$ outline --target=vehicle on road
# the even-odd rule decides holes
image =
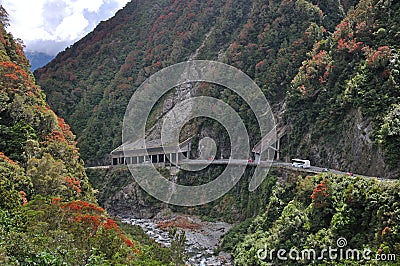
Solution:
[[[292,165],[293,167],[302,168],[307,169],[305,168],[310,168],[311,164],[310,166],[310,162],[309,160],[299,159],[292,159]]]

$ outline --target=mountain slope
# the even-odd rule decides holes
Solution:
[[[400,78],[399,73],[400,33],[398,29],[400,25],[400,6],[399,2],[362,1],[337,25],[333,34],[316,43],[309,55],[309,59],[303,62],[299,72],[293,80],[291,89],[287,96],[288,110],[288,120],[294,129],[291,135],[291,148],[299,154],[308,154],[312,159],[330,167],[343,167],[358,172],[365,172],[371,175],[388,176],[399,176],[399,163],[400,137],[399,130]]]
[[[50,109],[46,102],[45,96],[41,89],[36,85],[33,75],[29,70],[29,64],[22,50],[22,45],[14,41],[11,35],[2,28],[0,38],[1,43],[0,66],[1,79],[0,104],[0,136],[0,151],[17,164],[23,166],[29,171],[43,177],[49,173],[37,172],[36,166],[43,164],[56,163],[61,176],[70,178],[81,182],[80,193],[66,190],[66,197],[74,197],[94,200],[93,194],[87,180],[83,165],[76,146],[75,137],[70,130],[69,126]],[[42,169],[50,172],[54,169]],[[52,186],[44,183],[43,186]]]
[[[398,213],[399,189],[400,182],[380,182],[376,180],[363,178],[351,179],[346,176],[339,176],[328,174],[301,177],[294,181],[286,181],[276,184],[264,212],[240,225],[226,235],[223,244],[224,248],[233,253],[235,265],[264,265],[268,264],[281,265],[377,265],[381,263],[385,265],[398,265],[397,255],[400,250],[400,239],[398,234],[400,217]],[[279,249],[286,251],[281,254],[277,253]],[[349,252],[356,249],[358,254]],[[376,264],[375,260],[383,260]],[[329,247],[332,252],[328,254]]]
[[[122,118],[127,103],[132,93],[132,87],[136,87],[153,72],[161,67],[185,59],[201,42],[201,38],[208,32],[213,20],[217,15],[214,7],[219,5],[217,1],[201,2],[190,5],[186,2],[176,1],[172,5],[167,1],[142,1],[131,2],[112,19],[99,25],[94,32],[61,54],[46,67],[37,71],[37,75],[39,82],[49,95],[49,103],[62,115],[67,118],[75,132],[79,132],[78,137],[82,154],[86,162],[100,160],[113,148],[120,144],[120,133]],[[196,13],[196,18],[192,17],[191,13]],[[162,28],[167,30],[160,32]]]
[[[217,59],[219,55],[223,56],[227,52],[240,54],[246,58],[244,63],[239,62],[240,57],[230,59],[230,54],[223,60],[242,68],[244,64],[249,66],[245,70],[250,76],[255,77],[254,68],[265,56],[271,59],[263,64],[276,64],[283,53],[286,57],[285,62],[296,59],[288,77],[283,77],[287,84],[295,74],[295,70],[305,58],[305,52],[313,46],[316,36],[303,36],[307,28],[321,25],[323,20],[319,8],[304,1],[270,1],[268,5],[260,1],[208,1],[207,3],[198,1],[163,1],[156,4],[152,1],[136,1],[130,3],[113,18],[100,24],[93,32],[57,57],[50,64],[36,72],[39,84],[47,91],[49,104],[68,120],[74,130],[78,134],[79,144],[86,162],[98,160],[120,143],[120,133],[122,117],[127,103],[134,90],[148,76],[161,68],[187,59],[194,54],[199,59]],[[276,90],[280,91],[280,100],[285,90],[278,85],[283,82],[282,77],[278,77],[277,84],[264,90],[271,95],[276,94]],[[297,43],[287,52],[282,46],[290,40]],[[335,0],[326,7],[339,9]],[[296,19],[290,12],[294,7],[300,18]],[[279,69],[275,68],[270,80],[275,80]],[[274,39],[278,32],[282,32],[280,38]],[[290,32],[285,31],[288,26],[292,28]],[[251,38],[247,35],[251,29]],[[290,36],[294,31],[296,36]]]
[[[395,64],[385,66],[391,71],[391,82],[386,82],[389,78],[366,81],[383,90],[388,86],[393,93],[378,93],[383,99],[371,98],[362,102],[359,97],[350,97],[350,89],[344,94],[346,83],[355,82],[357,69],[362,67],[376,51],[380,55],[386,53],[377,49],[386,45],[391,52],[386,63],[397,56],[397,46],[398,4],[390,1],[384,2],[364,0],[355,8],[358,1],[307,1],[303,0],[267,1],[256,0],[250,1],[233,0],[223,1],[151,1],[141,0],[130,3],[110,20],[102,23],[89,35],[59,55],[47,66],[35,72],[39,83],[48,95],[48,102],[58,113],[64,116],[78,135],[78,145],[87,164],[104,164],[105,156],[121,142],[122,117],[130,97],[136,88],[153,73],[165,67],[190,58],[216,60],[228,63],[241,69],[258,83],[272,105],[280,128],[287,124],[290,132],[282,139],[283,153],[288,157],[309,157],[313,164],[372,175],[397,176],[398,166],[394,163],[397,157],[390,152],[398,148],[398,135],[395,130],[396,126],[383,122],[385,117],[396,116],[396,107],[391,105],[398,102],[396,90],[398,79]],[[209,93],[226,101],[240,113],[249,130],[252,144],[259,140],[254,119],[247,108],[237,96],[228,91],[210,89]],[[370,113],[365,108],[371,101],[373,105],[390,97],[390,104],[379,105]],[[309,85],[310,96],[302,95],[301,87]],[[200,124],[197,130],[207,132],[207,126]],[[370,47],[369,56],[365,49],[361,52],[362,47]],[[386,31],[391,38],[384,38]],[[376,74],[375,69],[369,76]]]
[[[109,217],[105,210],[97,205],[93,190],[89,183],[76,145],[75,138],[67,124],[51,110],[46,101],[43,91],[36,85],[33,75],[29,70],[29,64],[22,50],[22,45],[14,40],[11,34],[7,33],[4,27],[7,23],[7,13],[0,5],[0,220],[0,265],[127,265],[134,261],[139,265],[165,265],[172,260],[180,263],[181,259],[176,257],[170,249],[160,247],[142,235],[137,228],[130,228],[131,235],[122,232],[116,222]]]
[[[51,61],[54,57],[54,56],[39,52],[35,52],[27,51],[25,53],[27,58],[30,62],[31,66],[31,71],[33,71],[41,67],[42,67]]]

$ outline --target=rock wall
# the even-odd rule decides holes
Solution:
[[[318,138],[314,138],[318,129],[312,128],[304,137],[301,144],[295,153],[300,157],[308,157],[313,165],[357,173],[369,176],[375,176],[384,178],[388,178],[396,175],[396,171],[391,171],[385,162],[381,148],[372,139],[372,125],[370,121],[363,117],[360,110],[352,110],[345,118],[343,122],[338,126],[338,130],[331,134]]]

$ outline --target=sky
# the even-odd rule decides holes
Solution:
[[[0,0],[0,4],[5,8],[9,15],[10,19],[10,26],[6,29],[13,34],[14,38],[22,39],[26,46],[25,50],[32,52],[42,52],[51,55],[55,55],[80,39],[93,30],[100,21],[104,21],[111,17],[120,9],[126,5],[130,0]]]

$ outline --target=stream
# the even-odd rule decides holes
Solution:
[[[186,233],[185,251],[189,258],[186,262],[188,265],[211,266],[229,266],[233,264],[230,254],[223,252],[215,254],[214,250],[219,246],[221,238],[231,227],[230,224],[222,222],[209,222],[201,221],[199,218],[191,216],[175,215],[171,217],[158,219],[140,219],[132,217],[126,217],[121,220],[123,222],[139,226],[144,230],[147,235],[162,245],[168,247],[171,245],[171,239],[169,235],[167,226],[172,224]]]

